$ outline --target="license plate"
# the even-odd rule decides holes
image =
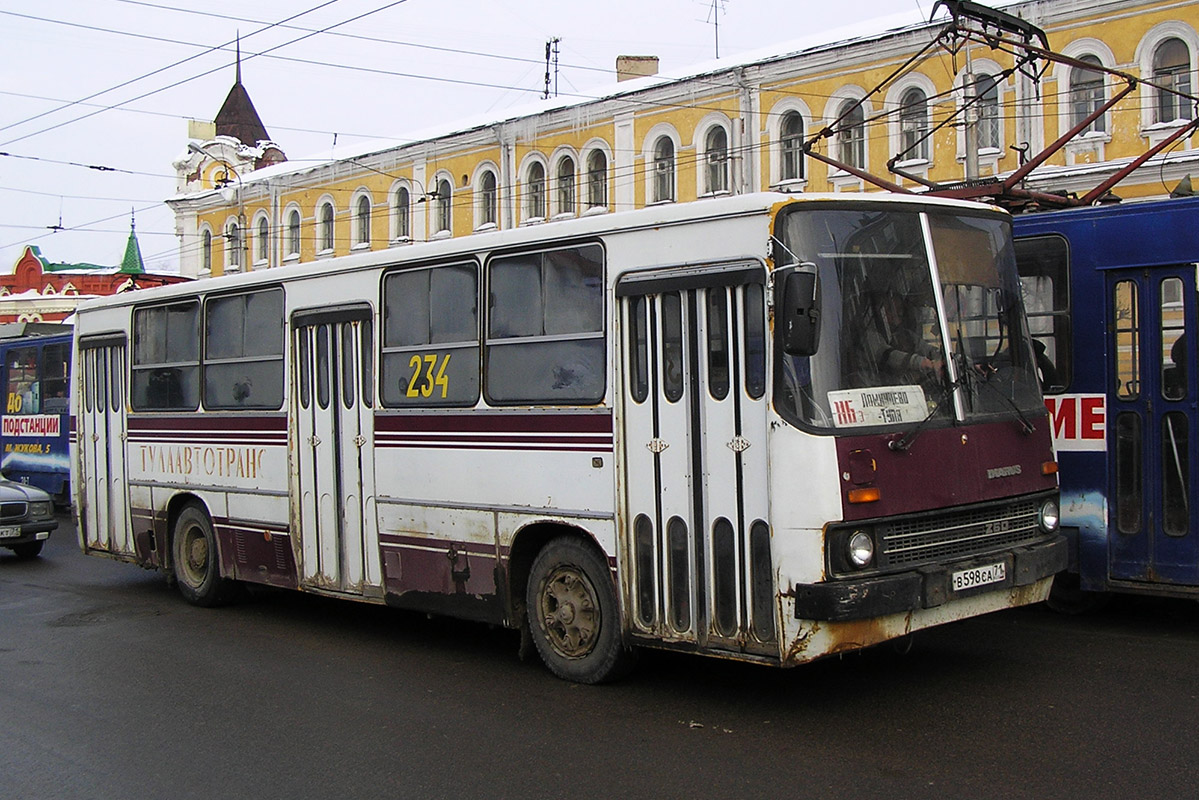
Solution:
[[[0,527],[0,539],[7,538],[15,538],[21,536],[21,531],[20,527]]]
[[[1001,582],[1006,579],[1006,567],[1004,562],[1000,562],[955,572],[951,575],[953,591],[960,591],[989,584]]]

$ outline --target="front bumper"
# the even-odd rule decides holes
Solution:
[[[30,543],[40,540],[48,539],[51,532],[57,529],[59,523],[54,518],[49,520],[27,521],[18,524],[21,530],[20,536],[0,538],[0,547],[8,547]],[[0,524],[0,528],[5,527],[18,527],[18,525],[9,526]]]
[[[1067,541],[1062,535],[1056,535],[1045,541],[949,564],[936,564],[898,573],[856,580],[839,580],[813,584],[796,584],[793,589],[796,618],[805,620],[844,621],[871,618],[935,607],[958,598],[1030,585],[1066,568],[1068,560]],[[956,591],[952,588],[951,575],[955,572],[1003,561],[1006,577],[1001,581]]]

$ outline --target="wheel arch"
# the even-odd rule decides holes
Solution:
[[[524,605],[529,576],[538,553],[552,540],[563,537],[575,538],[593,550],[609,567],[611,572],[612,561],[592,532],[579,525],[567,522],[546,520],[530,523],[519,529],[513,537],[507,560],[507,617],[514,623],[513,628],[525,625]],[[614,590],[620,607],[619,584],[612,574]]]
[[[184,509],[190,506],[196,506],[208,517],[209,523],[214,525],[211,512],[207,504],[196,494],[189,492],[180,492],[171,497],[166,506],[164,516],[165,529],[163,539],[163,570],[172,571],[174,567],[174,539],[177,520]]]

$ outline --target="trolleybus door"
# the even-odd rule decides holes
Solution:
[[[624,517],[626,596],[635,629],[664,639],[692,642],[719,649],[745,649],[773,639],[774,623],[766,500],[765,367],[762,269],[752,266],[738,266],[640,275],[621,283],[624,471],[627,506]]]
[[[114,343],[109,337],[95,342],[80,341],[81,374],[77,386],[80,393],[77,440],[83,474],[77,477],[85,486],[84,497],[89,498],[83,516],[86,526],[87,547],[116,554],[135,555],[135,550],[129,519],[129,497],[124,452],[126,444],[126,403],[127,397],[125,377],[126,349],[124,342]]]
[[[302,543],[302,584],[312,589],[359,594],[373,594],[381,591],[373,464],[373,337],[370,307],[358,306],[297,314],[293,320],[297,359],[295,405],[299,527]]]
[[[1196,299],[1195,267],[1124,270],[1108,273],[1110,399],[1108,426],[1110,579],[1199,586],[1199,531],[1192,493],[1196,455],[1196,386],[1195,363]]]

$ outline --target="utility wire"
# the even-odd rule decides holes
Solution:
[[[230,65],[226,64],[189,77],[182,79],[166,86],[158,88],[121,102],[76,118],[0,143],[1,147],[54,130],[94,116],[104,111],[114,109],[159,93],[227,68]],[[351,18],[342,21],[321,30],[306,34],[270,48],[255,55],[264,55],[294,44],[332,29],[351,23],[401,4],[408,0],[395,0],[389,4],[370,10]],[[327,0],[331,3],[337,0]]]

